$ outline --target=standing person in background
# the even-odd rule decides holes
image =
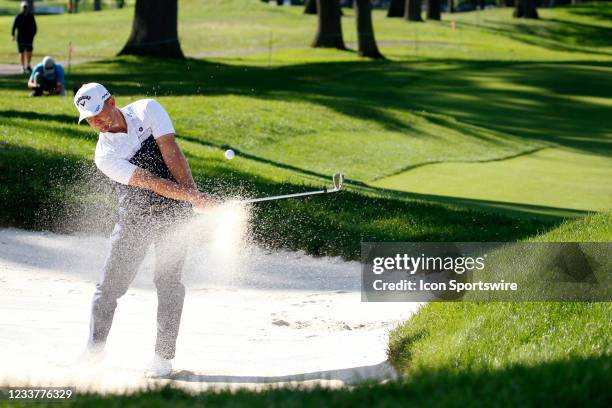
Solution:
[[[30,12],[28,3],[25,1],[21,1],[21,12],[15,16],[11,30],[12,40],[17,42],[17,48],[19,55],[23,73],[29,74],[32,72],[31,65],[33,46],[33,41],[37,31],[37,27],[34,15]],[[15,36],[15,31],[17,31],[17,36]]]

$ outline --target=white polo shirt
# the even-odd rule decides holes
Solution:
[[[163,135],[174,134],[175,130],[168,114],[158,102],[152,99],[143,99],[134,102],[120,109],[127,121],[127,133],[100,132],[95,154],[95,162],[98,169],[111,179],[119,183],[127,185],[137,166],[130,163],[130,159],[142,148],[145,141],[152,136],[156,139]]]

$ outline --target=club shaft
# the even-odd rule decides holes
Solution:
[[[283,199],[320,194],[329,193],[339,191],[336,189],[331,189],[329,190],[321,190],[309,192],[291,194],[268,197],[259,198],[242,200],[238,201],[241,203],[252,203],[264,201],[278,200]]]

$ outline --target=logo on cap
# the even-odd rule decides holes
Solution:
[[[78,104],[83,107],[85,107],[86,101],[87,100],[91,100],[91,96],[87,95],[82,95],[84,96],[80,96],[77,100],[77,104]]]

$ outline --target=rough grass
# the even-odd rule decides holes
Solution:
[[[528,395],[536,399],[545,396],[551,404],[557,399],[553,395],[561,391],[573,399],[602,405],[612,397],[608,389],[602,396],[596,393],[600,386],[599,375],[609,379],[612,360],[612,335],[609,329],[609,317],[612,310],[610,303],[561,303],[557,302],[493,303],[464,302],[460,303],[429,303],[404,324],[391,332],[388,353],[389,359],[395,368],[409,377],[419,378],[431,372],[445,373],[446,377],[469,376],[464,388],[471,389],[478,385],[481,378],[496,375],[504,377],[506,384],[500,392],[505,395],[514,392],[521,393],[530,390]],[[584,241],[610,241],[612,237],[612,214],[594,214],[577,221],[567,222],[551,232],[532,238],[533,241],[553,242]],[[536,368],[543,371],[536,381],[529,371]],[[562,378],[569,390],[554,389]],[[537,387],[530,388],[527,383],[528,377],[537,382]],[[520,378],[510,374],[520,366]],[[568,402],[560,400],[563,406]],[[545,367],[557,367],[550,370]]]

